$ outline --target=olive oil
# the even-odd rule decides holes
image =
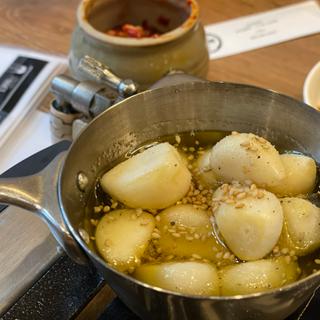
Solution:
[[[206,150],[210,148],[224,137],[231,132],[211,131],[205,131],[203,132],[192,132],[160,137],[157,141],[149,141],[131,151],[127,152],[122,158],[118,159],[119,163],[161,142],[168,142],[177,148],[181,155],[186,159],[188,167],[193,175],[193,182],[192,187],[194,191],[192,197],[197,192],[201,193],[204,189],[199,188],[199,184],[196,178],[193,165],[201,154]],[[102,190],[100,183],[100,177],[98,177],[95,186],[90,195],[85,211],[84,229],[88,232],[91,240],[89,244],[90,249],[97,251],[94,237],[96,225],[104,215],[113,210],[127,208],[122,204],[114,200]],[[303,257],[291,257],[297,261],[301,270],[300,278],[303,278],[319,270],[320,270],[320,249],[315,252]],[[171,261],[176,259],[180,262],[184,258],[172,256],[163,255],[157,244],[157,239],[152,239],[149,244],[142,259],[142,263]],[[242,262],[234,256],[232,252],[225,248],[221,252],[217,252],[217,256],[221,262],[217,267],[226,265],[226,261],[230,264],[236,264]],[[212,262],[212,260],[195,255],[184,259],[196,261],[202,260]],[[279,252],[274,249],[266,258],[275,257],[288,254]],[[160,210],[143,210],[157,217]],[[319,176],[317,167],[317,183],[314,192],[315,194],[319,189]],[[210,205],[204,201],[204,208],[211,209]],[[173,228],[176,221],[172,221]],[[217,258],[213,263],[217,264]],[[111,168],[107,168],[102,174],[106,171]],[[295,152],[286,150],[285,152]],[[208,196],[212,196],[212,191]]]

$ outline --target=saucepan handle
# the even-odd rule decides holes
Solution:
[[[53,235],[60,245],[73,260],[80,264],[88,264],[88,258],[75,240],[71,235],[60,211],[58,197],[58,185],[59,173],[65,157],[65,150],[70,146],[70,142],[60,142],[60,143],[41,151],[20,163],[0,176],[0,203],[4,204],[17,206],[32,212],[36,214],[45,221]]]

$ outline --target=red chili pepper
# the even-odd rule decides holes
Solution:
[[[126,37],[132,38],[157,37],[159,36],[159,31],[154,28],[150,26],[149,25],[147,21],[145,21],[147,20],[143,21],[142,26],[138,25],[134,25],[127,23],[122,25],[106,31],[107,34],[111,36]],[[163,20],[163,23],[166,23],[168,19],[167,20]]]

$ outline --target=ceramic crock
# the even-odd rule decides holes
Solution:
[[[83,0],[80,4],[77,11],[77,25],[73,34],[69,58],[70,69],[74,76],[83,80],[83,76],[78,69],[78,65],[81,58],[86,55],[93,57],[105,64],[118,76],[125,79],[131,79],[140,84],[141,89],[145,89],[171,71],[179,70],[194,76],[205,78],[208,70],[208,55],[204,30],[199,20],[199,6],[195,0],[137,0],[133,1],[119,0]],[[139,25],[146,22],[162,32],[158,37],[138,38],[127,38],[107,35],[106,31],[117,26],[127,23]]]

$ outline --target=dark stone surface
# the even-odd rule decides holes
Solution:
[[[63,320],[72,319],[76,314],[80,312],[99,290],[102,286],[104,282],[95,270],[78,265],[66,256],[62,256],[19,300],[3,315],[2,320]]]

